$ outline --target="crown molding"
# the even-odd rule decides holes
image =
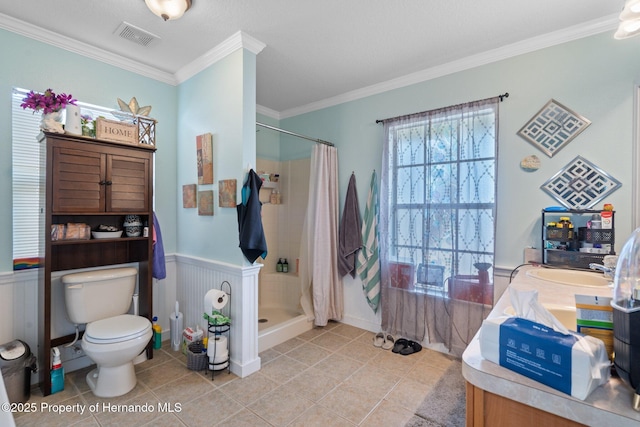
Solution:
[[[172,85],[176,85],[177,81],[174,75],[118,55],[65,36],[50,31],[33,25],[6,15],[0,13],[0,28],[80,55],[129,71]]]
[[[618,14],[606,17],[556,31],[457,60],[449,63],[423,70],[377,84],[372,85],[319,101],[279,112],[280,120],[311,112],[374,95],[441,77],[458,72],[539,50],[608,31],[615,31],[619,23]]]
[[[241,31],[239,31],[194,61],[179,70],[175,75],[178,83],[182,83],[213,64],[239,49],[244,48],[257,55],[266,47],[266,44]]]
[[[261,105],[257,104],[256,107],[256,112],[265,116],[278,120],[280,120],[280,113],[277,111]]]

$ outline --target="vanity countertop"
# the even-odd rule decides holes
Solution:
[[[631,409],[632,389],[616,377],[612,377],[609,382],[597,388],[583,401],[537,382],[482,358],[480,351],[479,334],[476,335],[463,354],[462,374],[467,381],[477,387],[492,393],[586,425],[595,426],[638,426],[640,422],[640,413]],[[575,306],[574,294],[593,295],[610,297],[612,293],[611,287],[590,287],[563,285],[543,281],[526,275],[528,269],[541,267],[525,267],[520,270],[488,316],[493,317],[502,316],[506,308],[511,306],[509,292],[512,288],[523,290],[538,290],[538,301],[558,305]]]

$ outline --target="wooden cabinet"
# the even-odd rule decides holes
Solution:
[[[550,427],[578,427],[584,425],[518,402],[486,391],[467,382],[466,387],[466,427],[537,427],[541,426]]]
[[[138,274],[139,314],[152,320],[152,284],[153,216],[152,207],[153,185],[153,146],[130,146],[68,135],[46,133],[41,148],[45,166],[42,171],[44,186],[40,202],[44,215],[41,221],[41,255],[43,267],[39,271],[39,359],[40,385],[44,395],[50,394],[50,348],[73,341],[74,335],[53,338],[51,332],[52,273],[77,269],[131,263],[137,263]],[[130,214],[138,215],[149,227],[148,237],[123,237],[110,239],[70,240],[52,240],[51,230],[52,224],[85,223],[95,230],[101,225],[110,225],[122,228],[125,216]],[[147,355],[151,359],[153,350],[151,342],[147,348]]]

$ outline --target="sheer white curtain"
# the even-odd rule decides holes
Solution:
[[[325,326],[329,320],[342,320],[344,308],[342,280],[339,275],[336,261],[338,257],[338,237],[339,217],[337,148],[323,144],[316,144],[312,149],[308,207],[303,227],[300,252],[300,277],[302,289],[301,304],[307,316],[315,319],[314,323],[319,326]]]
[[[493,273],[496,215],[497,150],[498,126],[498,97],[490,99],[384,120],[384,145],[380,200],[380,252],[382,275],[382,326],[385,331],[421,342],[441,343],[454,354],[461,354],[491,309],[493,302]]]

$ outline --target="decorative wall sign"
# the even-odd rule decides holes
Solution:
[[[198,191],[198,214],[205,216],[214,216],[213,207],[213,190],[206,190],[204,191]]]
[[[590,162],[580,156],[578,156],[543,184],[540,188],[564,206],[570,209],[587,209],[591,208],[617,189],[621,186],[620,182]]]
[[[236,189],[237,187],[235,179],[231,179],[227,180],[219,180],[219,206],[222,207],[232,208],[236,208],[237,204],[236,199]]]
[[[574,112],[556,101],[551,99],[535,116],[518,131],[518,135],[531,143],[550,157],[553,157],[553,155],[588,127],[592,123],[587,119]]]
[[[198,183],[200,185],[209,184],[213,184],[213,165],[212,142],[212,133],[207,133],[196,137],[197,149],[197,161]]]
[[[183,185],[182,189],[183,201],[183,208],[197,208],[196,191],[197,187],[196,184],[190,184],[188,185]]]

